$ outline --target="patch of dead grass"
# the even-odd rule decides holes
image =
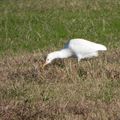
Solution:
[[[82,120],[86,119],[90,120],[97,119],[109,119],[113,120],[120,119],[120,100],[119,102],[120,96],[120,64],[119,57],[120,59],[119,49],[114,49],[105,53],[101,53],[99,57],[87,60],[83,60],[78,64],[76,59],[55,60],[52,65],[48,65],[45,69],[41,69],[44,62],[44,53],[36,53],[26,54],[18,56],[6,56],[0,60],[0,116],[2,120],[23,119],[27,120],[40,119],[63,119],[70,120],[74,119],[76,120],[80,119]]]

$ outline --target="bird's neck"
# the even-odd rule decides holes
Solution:
[[[67,58],[72,56],[73,55],[70,49],[65,48],[63,49],[57,52],[59,52],[59,58]]]
[[[53,57],[53,59],[51,60],[58,58],[67,58],[72,56],[74,54],[71,52],[72,51],[66,48],[63,49],[59,51],[55,51],[51,53]]]

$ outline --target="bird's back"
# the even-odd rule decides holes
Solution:
[[[106,47],[103,45],[99,44],[89,41],[82,39],[71,39],[68,44],[68,47],[76,53],[87,54],[88,53],[92,53],[93,52],[106,50]]]

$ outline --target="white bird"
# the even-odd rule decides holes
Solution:
[[[64,48],[58,51],[51,52],[51,53],[47,55],[49,56],[47,56],[45,64],[44,63],[43,67],[50,63],[55,59],[60,58],[67,58],[72,56],[76,56],[78,58],[78,62],[82,59],[86,58],[90,58],[95,56],[96,58],[98,55],[98,51],[105,51],[107,50],[106,46],[96,43],[83,39],[78,38],[76,39],[72,39],[67,42],[64,47]]]

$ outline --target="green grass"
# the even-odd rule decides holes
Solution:
[[[120,46],[120,4],[119,0],[70,0],[2,0],[0,3],[0,120],[42,120],[93,120],[120,120]],[[45,61],[44,57],[50,52],[63,47],[64,44],[70,39],[79,37],[107,45],[108,51],[104,53],[100,53],[100,56],[96,58],[85,60],[81,60],[79,64],[78,64],[76,59],[57,60],[42,70],[42,66]]]
[[[54,46],[59,47],[61,48],[66,41],[72,38],[84,38],[93,41],[99,42],[105,44],[106,46],[110,46],[119,47],[120,39],[119,35],[120,33],[120,27],[119,4],[119,0],[114,1],[110,0],[111,1],[97,0],[96,2],[92,1],[79,1],[77,0],[69,2],[70,1],[64,0],[63,2],[52,0],[50,3],[48,0],[44,1],[38,1],[40,0],[34,1],[33,0],[27,1],[17,1],[13,0],[15,1],[1,1],[0,4],[0,40],[0,53],[3,53],[7,51],[21,52],[28,51],[34,51],[39,49],[50,48]]]

